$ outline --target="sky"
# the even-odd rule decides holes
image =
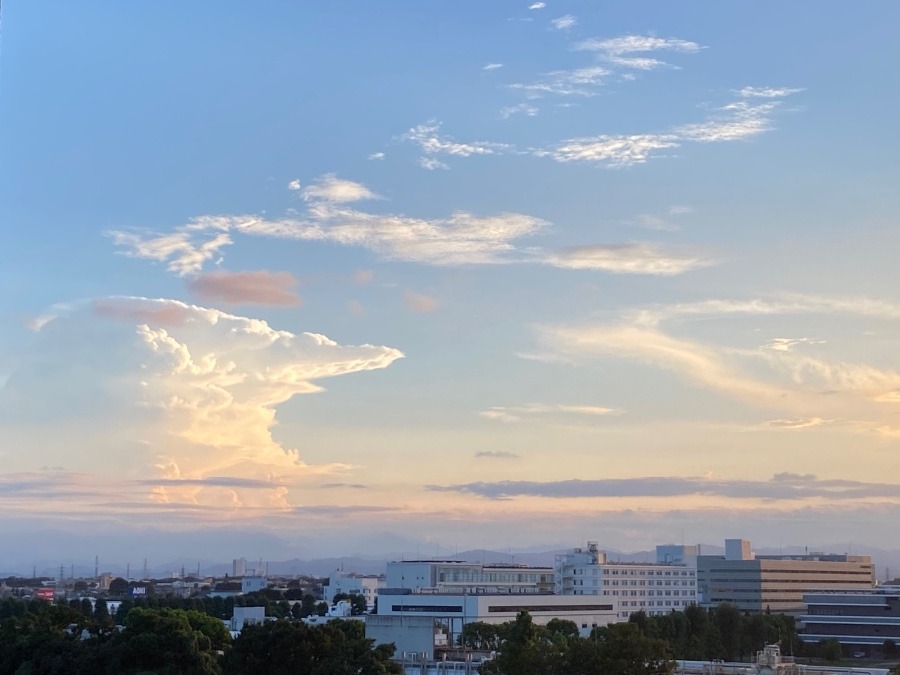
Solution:
[[[900,266],[900,163],[898,4],[894,2],[533,2],[135,2],[20,0],[3,6],[0,58],[0,533],[52,554],[53,533],[76,533],[108,557],[197,555],[213,534],[222,556],[322,555],[581,545],[587,539],[626,551],[674,541],[720,543],[724,537],[748,537],[760,546],[890,544],[900,538]]]

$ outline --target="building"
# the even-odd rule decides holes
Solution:
[[[593,628],[618,621],[613,600],[597,597],[564,596],[530,593],[488,593],[441,592],[434,589],[417,590],[384,588],[379,592],[378,615],[366,616],[366,636],[380,643],[395,643],[399,654],[413,652],[423,655],[424,660],[439,659],[441,651],[449,651],[458,645],[463,626],[472,622],[499,624],[515,620],[519,612],[527,610],[536,624],[542,625],[555,618],[574,621],[584,635],[588,635]]]
[[[385,587],[385,576],[371,575],[359,575],[337,571],[330,574],[328,585],[324,587],[324,599],[331,606],[334,602],[334,597],[341,594],[352,595],[362,595],[366,600],[368,611],[374,610],[377,593],[379,589]]]
[[[260,624],[266,620],[264,607],[236,607],[233,608],[233,615],[230,622],[226,622],[230,630],[234,634],[239,634],[245,625]]]
[[[864,653],[868,656],[882,658],[896,658],[896,653],[884,653],[885,641],[893,641],[895,649],[900,643],[900,586],[886,586],[864,591],[819,593],[805,593],[803,599],[806,609],[800,620],[800,631],[803,641],[814,642],[836,638],[848,653]]]
[[[754,612],[770,611],[798,614],[804,611],[803,594],[816,591],[849,590],[870,590],[875,584],[874,567],[869,556],[815,553],[799,555],[754,555],[747,540],[726,540],[726,551],[724,556],[697,556],[697,601],[703,607],[714,607],[723,603],[735,604],[741,611]]]
[[[247,571],[247,562],[246,558],[239,558],[233,560],[232,572],[232,576],[237,577],[242,577],[246,575]]]
[[[263,576],[244,576],[241,581],[241,593],[245,594],[249,593],[258,592],[267,589],[267,578]]]
[[[589,542],[588,548],[577,548],[570,552],[557,556],[555,568],[555,594],[560,595],[582,595],[602,596],[614,605],[617,618],[625,621],[633,613],[643,611],[650,615],[659,615],[682,610],[697,601],[697,580],[695,567],[682,563],[657,562],[649,563],[613,562],[608,560],[606,553],[600,550],[596,542]],[[680,561],[690,557],[685,551],[657,550],[657,559],[676,554]]]
[[[456,561],[413,560],[388,563],[385,587],[390,588],[417,591],[421,589],[431,589],[442,592],[482,593],[488,592],[521,594],[526,593],[552,593],[554,588],[554,569],[547,567],[533,567],[525,565],[482,564]]]

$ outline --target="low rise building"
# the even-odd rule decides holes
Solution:
[[[864,653],[869,657],[896,658],[900,637],[900,586],[884,586],[864,591],[838,591],[826,593],[807,593],[802,597],[806,609],[800,619],[800,632],[802,640],[816,643],[824,640],[837,639],[848,653]]]
[[[486,564],[444,560],[413,560],[388,562],[385,587],[405,590],[434,589],[444,592],[477,593],[552,593],[554,586],[554,568],[509,564]]]
[[[334,603],[335,596],[343,594],[350,595],[362,595],[366,600],[368,611],[374,609],[376,597],[379,589],[385,587],[385,576],[371,575],[361,575],[337,571],[330,574],[328,585],[324,587],[324,599],[330,605]]]

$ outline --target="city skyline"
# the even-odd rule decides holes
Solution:
[[[619,550],[639,550],[658,543],[747,537],[762,547],[862,544],[892,548],[900,535],[900,433],[898,165],[897,7],[893,3],[801,5],[639,2],[611,8],[588,2],[389,4],[220,3],[212,7],[36,1],[8,5],[3,17],[0,194],[4,231],[0,270],[0,535],[45,548],[50,532],[77,532],[91,542],[168,542],[159,557],[200,555],[176,546],[257,535],[264,558],[313,545],[322,556],[390,552],[421,544],[449,549],[564,547],[593,538]]]

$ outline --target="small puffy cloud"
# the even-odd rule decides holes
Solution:
[[[293,179],[288,184],[288,189],[292,191],[297,191],[301,189],[301,182],[297,179]]]
[[[416,313],[428,313],[433,311],[438,308],[438,303],[436,299],[427,295],[418,293],[411,291],[406,291],[404,295],[404,304],[409,311]]]
[[[505,65],[501,63],[489,63],[482,67],[482,71],[489,71],[496,70],[501,68]]]
[[[370,154],[368,157],[369,160],[383,160],[386,156],[384,152],[377,152]]]
[[[529,11],[530,10],[538,10],[542,9],[546,7],[546,3],[542,2],[535,2],[528,6]]]
[[[576,17],[572,15],[565,15],[554,19],[550,22],[553,29],[558,30],[569,30],[575,26],[578,22]]]
[[[191,290],[206,301],[220,301],[230,304],[243,304],[248,303],[269,305],[298,306],[301,301],[294,289],[297,285],[297,279],[289,272],[271,272],[266,270],[233,272],[221,270],[201,275],[190,281],[188,285]]]
[[[695,252],[689,252],[664,248],[656,244],[645,242],[634,242],[623,244],[595,245],[578,246],[559,250],[549,254],[547,262],[555,266],[570,269],[589,269],[621,274],[647,274],[667,276],[680,274],[714,264],[708,256]]]
[[[320,201],[336,203],[352,202],[366,200],[377,199],[381,198],[367,187],[357,182],[339,178],[332,174],[326,174],[311,185],[302,190],[303,198],[309,201]]]
[[[356,285],[365,286],[371,283],[375,277],[374,271],[370,269],[362,269],[362,268],[355,271],[353,277],[353,281]]]

